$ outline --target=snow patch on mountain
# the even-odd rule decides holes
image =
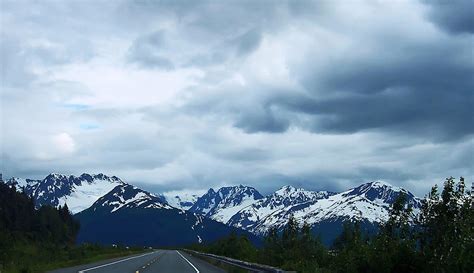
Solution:
[[[292,215],[301,224],[305,222],[312,225],[326,221],[335,221],[339,220],[348,221],[367,221],[373,223],[380,223],[384,222],[388,219],[390,206],[393,204],[400,193],[406,194],[408,203],[414,208],[414,213],[417,213],[421,205],[420,200],[407,191],[401,188],[392,186],[384,182],[377,181],[364,184],[344,192],[315,200],[311,200],[282,207],[267,214],[268,210],[257,210],[252,206],[253,211],[249,209],[240,212],[229,223],[235,226],[241,227],[256,234],[263,234],[271,227],[281,228],[285,226]],[[252,221],[242,221],[243,216],[253,216]]]
[[[189,211],[197,213],[226,224],[232,216],[237,212],[263,198],[263,197],[256,189],[247,186],[239,185],[240,186],[227,187],[223,187],[217,190],[211,189],[205,194],[199,198],[189,210]]]
[[[230,218],[227,224],[240,228],[251,230],[261,221],[266,217],[280,210],[290,206],[316,200],[328,198],[330,196],[334,195],[335,193],[324,191],[310,191],[299,188],[296,188],[292,186],[284,186],[271,195],[268,196],[246,207],[239,211]]]
[[[71,193],[60,198],[59,199],[58,204],[61,205],[67,204],[69,208],[72,213],[76,213],[88,208],[103,195],[110,191],[119,184],[117,181],[105,179],[95,179],[91,182],[83,181],[79,184],[74,184],[71,189]]]
[[[126,184],[121,180],[114,176],[109,177],[103,174],[83,174],[77,177],[72,175],[66,175],[55,173],[51,173],[42,180],[36,180],[17,178],[11,178],[6,182],[16,186],[18,191],[23,191],[28,195],[32,197],[37,208],[43,205],[50,205],[56,207],[66,204],[72,213],[77,213],[89,207],[102,196],[118,185]]]
[[[32,192],[39,185],[37,184],[41,182],[41,180],[24,179],[24,178],[13,177],[5,181],[5,183],[14,186],[18,192],[22,192],[23,191],[28,194]]]
[[[99,198],[92,206],[94,210],[97,210],[98,208],[107,210],[108,212],[113,213],[119,210],[128,208],[157,209],[175,209],[169,205],[160,197],[138,188],[128,184],[123,184],[115,187],[109,192],[105,195]]]
[[[167,192],[163,193],[163,196],[167,203],[172,206],[178,208],[185,210],[187,210],[192,207],[199,197],[199,195],[195,193],[183,192],[179,192],[173,191],[171,192]]]

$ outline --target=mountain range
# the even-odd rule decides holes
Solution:
[[[407,190],[379,181],[368,182],[356,187],[339,193],[324,191],[311,191],[290,186],[285,186],[265,197],[252,187],[240,185],[211,189],[201,196],[191,194],[183,195],[152,194],[129,184],[114,176],[83,174],[78,177],[52,173],[42,180],[11,178],[5,182],[15,186],[33,198],[37,207],[44,205],[57,206],[67,204],[70,209],[81,222],[80,242],[89,242],[134,244],[179,245],[212,241],[231,232],[246,234],[256,241],[272,227],[282,230],[290,217],[294,217],[300,224],[307,223],[328,245],[340,232],[345,221],[359,221],[367,231],[374,230],[381,223],[388,219],[390,207],[400,193],[404,193],[416,213],[420,207],[420,200]]]
[[[194,243],[211,242],[231,233],[245,234],[255,241],[259,241],[256,237],[243,231],[194,213],[189,212],[170,206],[160,197],[128,184],[118,186],[100,198],[89,208],[75,215],[82,225],[78,237],[78,242],[90,242],[106,244],[114,244],[152,246],[175,246],[188,245]]]
[[[119,185],[126,184],[121,180],[114,176],[110,177],[101,173],[92,175],[85,173],[77,177],[72,175],[67,176],[63,174],[51,173],[42,180],[36,180],[17,178],[12,178],[6,181],[9,184],[16,185],[19,190],[24,190],[28,195],[32,197],[37,207],[44,205],[56,206],[67,204],[72,213],[77,213],[88,208],[103,195]]]

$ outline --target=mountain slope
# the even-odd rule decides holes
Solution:
[[[176,208],[187,210],[192,207],[199,197],[198,195],[194,194],[182,194],[178,195],[174,194],[166,194],[166,192],[163,196],[168,204]]]
[[[15,186],[15,187],[19,192],[23,191],[29,195],[33,192],[41,181],[41,180],[24,179],[22,178],[13,177],[5,181],[6,184]]]
[[[191,212],[197,213],[226,224],[232,216],[243,208],[248,206],[263,198],[263,196],[255,189],[251,187],[239,185],[240,186],[228,187],[223,187],[216,191],[211,189],[205,194],[197,199],[193,206],[188,210]]]
[[[151,209],[175,209],[167,204],[162,198],[148,192],[140,189],[134,186],[127,184],[121,184],[112,189],[112,190],[103,196],[98,199],[91,207],[95,210],[99,209],[104,212],[112,213],[120,210],[132,208]]]
[[[363,223],[367,226],[371,225],[376,226],[388,219],[389,209],[400,193],[406,194],[408,201],[413,207],[416,213],[420,206],[420,200],[415,197],[409,192],[401,188],[395,187],[383,182],[376,181],[374,182],[366,183],[344,192],[319,199],[290,205],[274,211],[247,225],[242,227],[256,234],[264,234],[271,227],[283,228],[292,215],[300,223],[307,223],[314,227],[319,226],[331,226],[330,223],[340,223],[335,226],[342,227],[342,222],[349,221],[359,221]],[[235,221],[230,223],[239,226],[239,222]],[[234,216],[232,220],[240,219]],[[325,230],[319,228],[320,233]]]
[[[56,207],[66,203],[72,213],[77,213],[91,206],[95,201],[118,185],[126,184],[121,180],[114,176],[110,177],[103,174],[83,174],[78,177],[72,175],[68,176],[55,173],[51,173],[42,180],[36,180],[13,178],[6,182],[16,185],[18,189],[24,190],[35,202],[35,206],[39,207],[43,205],[50,205]]]
[[[130,185],[119,185],[98,200],[89,208],[75,215],[82,225],[78,237],[78,243],[86,242],[106,244],[142,245],[157,246],[178,246],[187,245],[192,243],[211,242],[234,231],[238,234],[247,233],[199,215],[181,210],[170,206],[160,198]],[[256,242],[256,236],[249,235]]]
[[[257,233],[255,227],[269,215],[290,206],[316,200],[327,198],[335,193],[324,191],[317,192],[300,189],[290,186],[285,186],[268,196],[239,211],[231,217],[227,224]]]

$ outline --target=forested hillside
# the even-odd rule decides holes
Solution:
[[[66,205],[57,209],[50,206],[45,206],[35,209],[33,201],[26,194],[18,192],[14,186],[5,184],[0,180],[0,272],[43,272],[48,269],[120,255],[131,253],[133,251],[117,248],[107,248],[91,245],[73,246],[79,229],[79,224],[71,215]]]
[[[263,249],[254,248],[247,238],[234,235],[207,246],[193,246],[195,249],[216,254],[254,262],[272,265],[288,270],[311,273],[322,272],[345,273],[424,273],[472,273],[474,268],[474,211],[471,192],[466,190],[463,177],[457,184],[452,177],[445,181],[443,190],[440,194],[436,185],[423,201],[421,213],[416,217],[412,212],[412,207],[406,204],[406,195],[400,194],[392,206],[388,221],[381,225],[376,235],[369,235],[363,231],[358,222],[346,223],[343,232],[334,243],[331,248],[327,248],[321,243],[321,239],[313,236],[309,226],[305,222],[301,225],[291,218],[282,233],[273,228],[267,233]]]

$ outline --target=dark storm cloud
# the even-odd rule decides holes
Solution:
[[[316,104],[307,100],[302,104],[304,113],[321,114],[323,115],[314,129],[318,131],[352,132],[365,129],[384,128],[434,139],[454,139],[474,133],[474,125],[470,109],[474,103],[474,65],[470,56],[469,44],[463,43],[453,45],[445,41],[439,41],[442,45],[424,45],[420,47],[409,48],[405,54],[401,54],[395,61],[390,61],[386,54],[374,55],[373,59],[342,63],[338,66],[333,67],[321,81],[322,85],[314,84],[315,88],[323,88],[329,90],[339,91],[343,96],[336,98],[317,100]],[[297,110],[300,106],[294,105],[293,109]],[[312,91],[312,85],[307,86]]]
[[[288,92],[284,95],[274,94],[263,100],[266,110],[254,114],[252,108],[241,110],[248,113],[252,118],[245,116],[237,121],[236,126],[250,132],[281,132],[293,125],[318,133],[353,133],[366,130],[375,130],[407,134],[437,141],[449,141],[474,134],[474,119],[470,110],[474,104],[474,67],[471,43],[469,39],[456,40],[444,39],[419,42],[405,41],[381,42],[374,37],[376,45],[369,56],[358,57],[357,54],[338,57],[322,69],[318,68],[318,63],[310,60],[300,67],[296,68],[294,72],[308,92]],[[266,109],[287,109],[286,113],[282,111],[274,112]]]
[[[364,33],[364,45],[370,53],[359,56],[360,49],[355,47],[332,58],[330,62],[320,62],[312,57],[322,55],[318,50],[307,52],[305,60],[295,66],[289,68],[292,74],[308,92],[304,97],[301,92],[288,92],[284,97],[279,93],[273,93],[270,87],[262,87],[261,96],[257,96],[256,101],[249,103],[248,99],[220,94],[206,102],[199,101],[201,111],[212,114],[217,107],[220,115],[231,117],[233,125],[248,133],[268,132],[273,133],[281,133],[295,126],[318,133],[353,133],[366,130],[374,130],[408,134],[437,141],[458,139],[474,133],[474,124],[469,111],[474,103],[473,91],[474,87],[474,68],[472,50],[472,41],[468,38],[443,36],[414,38],[398,33],[396,29],[390,32]],[[225,62],[233,52],[237,53],[254,51],[260,43],[264,32],[268,32],[273,24],[264,24],[252,14],[257,13],[271,17],[281,6],[277,5],[264,13],[258,8],[249,10],[250,15],[243,15],[257,26],[209,51],[193,57],[190,64],[198,67]],[[327,10],[326,4],[316,5],[305,1],[282,5],[289,10],[290,16],[302,16],[307,20],[313,21],[319,13],[307,11]],[[473,10],[466,7],[472,2],[465,2],[449,5],[445,12],[442,8],[447,5],[434,4],[433,11],[456,17],[456,10]],[[233,24],[228,22],[221,22],[221,13],[213,14],[208,17],[201,17],[199,26],[209,31],[219,24]],[[348,32],[346,38],[358,40],[357,33]],[[238,7],[235,13],[224,13],[231,18],[240,13]],[[227,10],[226,6],[217,5],[217,10]],[[205,5],[199,8],[206,9],[210,8]],[[202,20],[208,20],[205,24]],[[196,101],[190,103],[195,105]]]
[[[283,98],[275,103],[286,106],[293,111],[310,115],[310,122],[299,123],[302,127],[318,133],[351,133],[371,129],[390,131],[432,139],[437,141],[457,139],[474,133],[473,119],[471,113],[471,107],[473,102],[472,93],[458,94],[454,92],[439,93],[433,92],[426,94],[419,94],[417,90],[396,90],[370,95],[360,95],[349,97],[322,100],[318,101],[311,98]]]
[[[361,58],[354,56],[337,58],[336,63],[326,68],[322,77],[314,77],[308,72],[304,81],[311,92],[317,84],[310,81],[314,78],[322,82],[322,88],[350,93],[372,94],[384,91],[389,88],[398,87],[412,87],[427,94],[431,92],[459,92],[466,96],[472,90],[474,83],[471,76],[474,71],[474,65],[472,61],[472,49],[468,40],[458,42],[445,39],[440,39],[419,43],[415,43],[408,41],[393,41],[393,44],[385,45],[381,41],[377,48],[368,56]]]
[[[456,33],[474,33],[474,0],[466,0],[444,1],[440,0],[436,1],[425,1],[423,2],[430,7],[428,14],[429,19],[433,21],[437,25],[441,28],[449,32]]]
[[[283,115],[273,111],[270,107],[264,106],[265,107],[251,108],[245,109],[245,112],[238,115],[238,119],[235,121],[234,126],[242,129],[248,133],[264,132],[273,133],[280,133],[286,131],[290,125],[290,121],[285,117]]]

